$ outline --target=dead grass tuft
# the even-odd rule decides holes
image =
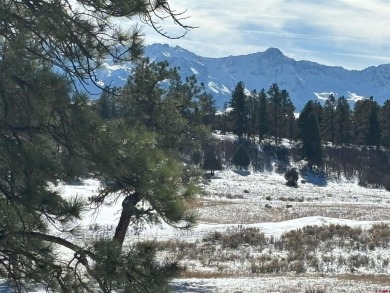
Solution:
[[[190,278],[203,279],[222,278],[234,277],[236,275],[235,274],[227,272],[217,272],[197,271],[193,271],[183,270],[180,275],[179,278]]]

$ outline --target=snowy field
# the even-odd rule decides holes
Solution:
[[[390,249],[387,245],[390,236],[385,235],[390,221],[390,192],[377,189],[367,189],[360,187],[354,182],[339,182],[323,179],[305,178],[306,183],[302,183],[300,179],[298,188],[286,187],[283,175],[274,173],[256,173],[227,170],[219,172],[204,185],[204,194],[195,200],[191,206],[198,216],[198,225],[189,231],[181,231],[165,225],[128,231],[127,243],[143,240],[153,240],[162,243],[159,257],[178,257],[185,270],[181,277],[172,282],[173,292],[383,292],[390,289],[390,278],[385,277],[390,273]],[[120,202],[114,202],[97,210],[88,212],[80,223],[79,241],[82,242],[98,232],[110,237],[113,233],[120,214]],[[315,238],[319,246],[311,247],[305,242],[297,242],[304,246],[305,262],[301,263],[290,246],[293,235],[287,233],[297,230],[301,234],[303,228],[308,226],[321,228],[312,228],[314,234],[327,235],[324,239]],[[86,180],[82,186],[63,185],[58,187],[65,197],[78,196],[89,197],[95,194],[100,186],[96,180]],[[243,243],[233,237],[238,237],[247,231],[253,231],[263,244],[251,243]],[[328,233],[327,227],[334,227],[339,236],[334,238],[332,233]],[[0,287],[0,293],[10,292],[4,283]],[[225,238],[234,243],[222,243]],[[340,235],[346,230],[349,236]]]

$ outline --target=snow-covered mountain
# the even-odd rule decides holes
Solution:
[[[291,99],[299,111],[309,99],[325,99],[329,93],[333,93],[337,96],[343,95],[352,101],[371,96],[381,104],[390,97],[390,64],[382,65],[361,70],[348,70],[341,67],[331,67],[308,61],[297,61],[284,55],[279,49],[271,48],[263,52],[239,56],[232,56],[220,58],[214,58],[202,57],[180,47],[173,47],[161,44],[154,44],[146,47],[145,55],[155,62],[167,60],[171,66],[180,67],[180,74],[184,77],[195,74],[199,82],[203,82],[210,93],[215,97],[218,107],[222,106],[224,102],[230,100],[232,91],[239,81],[243,81],[248,90],[260,90],[264,87],[267,91],[272,83],[277,83],[281,89],[285,89],[289,92]],[[131,71],[130,66],[114,66],[106,64],[104,69],[97,75],[105,84],[118,85],[123,85]]]

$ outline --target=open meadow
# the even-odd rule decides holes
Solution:
[[[358,186],[356,182],[339,181],[323,178],[307,177],[303,182],[301,177],[297,187],[288,187],[282,174],[272,172],[260,173],[245,171],[224,170],[219,172],[203,184],[204,193],[189,204],[198,219],[198,224],[190,230],[181,230],[162,224],[158,226],[134,227],[128,231],[127,244],[139,241],[153,241],[158,243],[158,260],[177,259],[183,268],[182,276],[172,281],[172,291],[177,292],[381,292],[390,289],[390,231],[389,222],[390,192],[383,189],[369,189]],[[112,237],[121,207],[119,202],[114,202],[97,210],[88,212],[80,223],[76,239],[81,244],[86,244],[92,235],[98,231],[102,237]],[[57,187],[65,197],[81,196],[87,198],[94,195],[100,187],[97,180],[85,180],[82,185],[61,185]],[[63,250],[64,259],[73,255]],[[10,292],[3,284],[0,292]]]
[[[175,292],[372,292],[389,289],[390,255],[390,212],[390,193],[383,189],[369,189],[358,186],[356,182],[336,181],[331,179],[311,177],[300,178],[298,187],[288,187],[282,174],[227,170],[218,172],[203,185],[204,193],[190,204],[190,208],[197,214],[198,223],[193,229],[185,231],[166,226],[135,228],[128,232],[128,242],[147,240],[159,243],[159,259],[178,259],[184,269],[181,278],[175,279],[172,284]],[[102,235],[110,236],[113,232],[113,224],[119,216],[119,205],[115,203],[87,216],[81,224],[81,239],[88,239],[88,231],[101,230]],[[98,188],[97,182],[86,181],[84,186],[63,186],[63,194],[67,196],[78,194],[89,196]]]

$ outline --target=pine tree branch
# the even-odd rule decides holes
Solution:
[[[6,243],[9,239],[13,237],[22,238],[35,239],[44,241],[57,244],[72,250],[80,256],[80,257],[85,258],[86,255],[94,259],[98,258],[93,253],[75,244],[60,237],[59,237],[38,232],[19,231],[6,233],[2,234],[0,230],[0,245]]]

